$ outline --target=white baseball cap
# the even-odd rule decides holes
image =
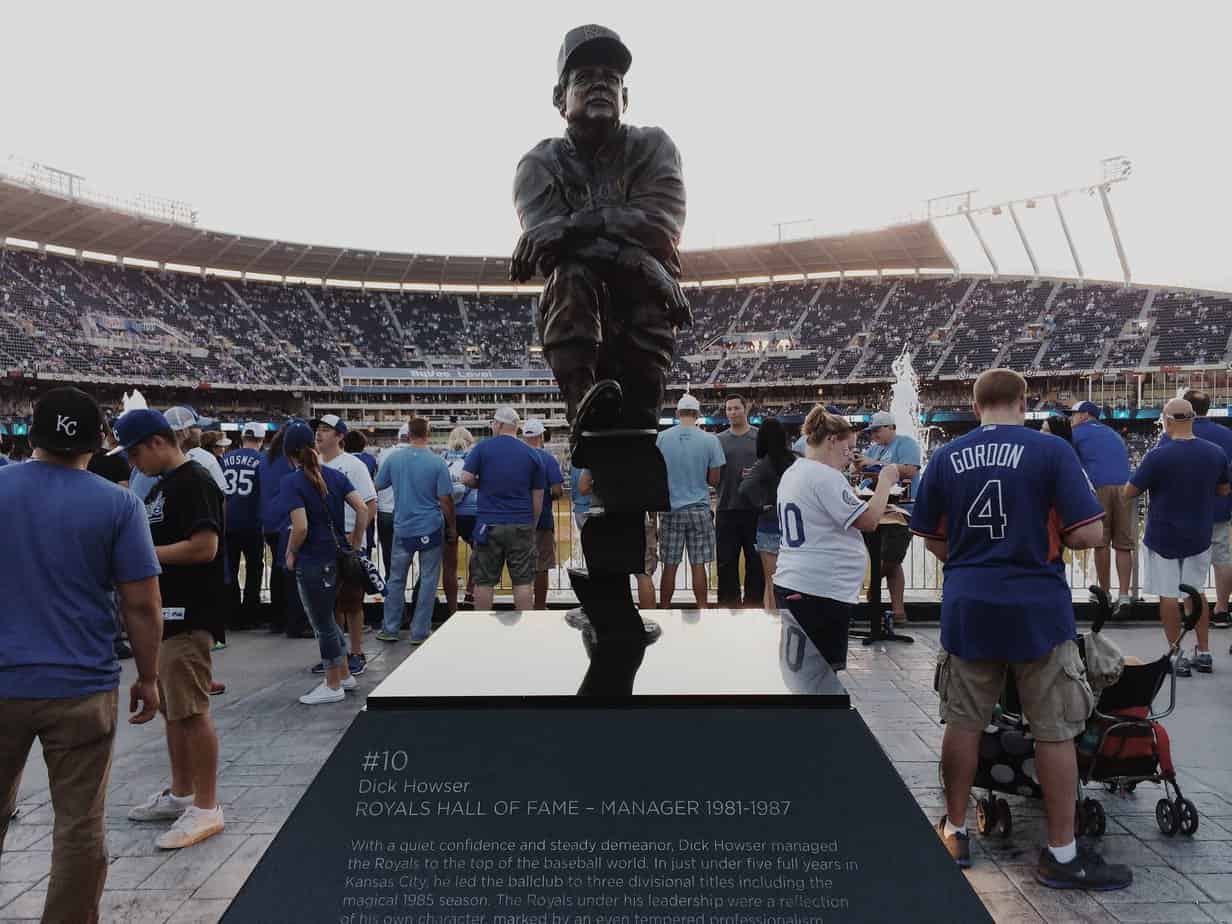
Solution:
[[[400,440],[409,437],[410,429],[409,421],[403,423],[397,431],[397,436]]]
[[[688,411],[700,413],[700,403],[697,398],[690,394],[686,393],[681,397],[677,403],[677,411]]]
[[[242,430],[242,437],[259,439],[263,439],[266,433],[266,428],[265,424],[257,422],[250,422],[245,424]]]
[[[180,431],[201,426],[202,421],[192,409],[184,406],[177,406],[169,409],[163,414],[168,424],[173,431]]]
[[[544,422],[537,419],[529,419],[523,426],[523,435],[529,437],[535,437],[542,436],[545,432],[546,428]]]
[[[512,406],[501,406],[496,411],[494,415],[494,420],[504,424],[516,426],[520,420],[519,416]]]
[[[868,427],[869,431],[884,427],[896,427],[895,418],[890,412],[880,411],[873,414],[869,420]]]

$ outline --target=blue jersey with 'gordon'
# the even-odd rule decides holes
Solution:
[[[914,533],[948,542],[942,601],[942,644],[945,650],[964,659],[1023,662],[1035,660],[1076,635],[1071,593],[1064,576],[1061,535],[1103,516],[1102,508],[1074,450],[1063,439],[1019,426],[985,425],[935,452],[921,479],[911,523]]]

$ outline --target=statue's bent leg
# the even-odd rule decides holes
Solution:
[[[602,341],[602,317],[608,301],[608,288],[599,276],[583,264],[575,262],[564,262],[554,270],[545,285],[537,318],[545,359],[552,370],[566,403],[567,420],[573,422],[579,402],[597,379],[598,356]]]

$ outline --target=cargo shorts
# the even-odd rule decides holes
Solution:
[[[934,686],[941,699],[940,714],[944,722],[962,730],[981,732],[992,720],[994,707],[1004,692],[1008,671],[1012,670],[1025,716],[1035,739],[1045,742],[1061,742],[1071,740],[1081,734],[1093,709],[1095,700],[1075,641],[1065,641],[1039,660],[1022,663],[966,660],[944,651],[939,654]]]

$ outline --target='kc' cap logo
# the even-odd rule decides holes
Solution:
[[[70,437],[74,437],[77,435],[79,424],[76,419],[63,415],[57,415],[56,427],[55,428],[57,432],[62,433]]]

